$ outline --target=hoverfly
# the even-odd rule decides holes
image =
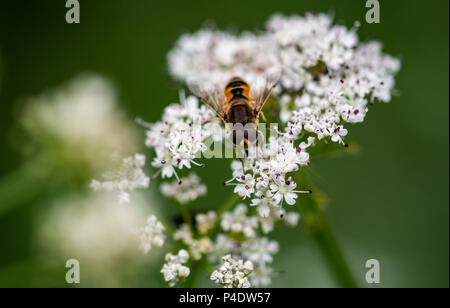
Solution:
[[[279,73],[264,76],[262,84],[251,86],[243,79],[239,77],[235,77],[228,81],[222,91],[218,88],[202,88],[198,85],[190,84],[189,87],[195,96],[196,96],[216,113],[217,117],[206,122],[211,122],[219,119],[223,121],[228,130],[232,133],[234,148],[236,154],[236,146],[244,147],[247,157],[249,146],[257,144],[258,136],[262,133],[258,131],[259,118],[266,122],[265,116],[262,110],[266,102],[270,96],[280,77]]]

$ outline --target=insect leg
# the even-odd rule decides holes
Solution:
[[[240,160],[242,164],[243,171],[245,174],[245,163],[244,159],[240,158],[239,160]]]
[[[260,115],[263,121],[266,125],[266,130],[269,131],[270,131],[270,129],[267,125],[267,121],[265,116],[262,110],[261,109]]]
[[[210,119],[203,122],[202,125],[209,124],[207,123],[212,123],[216,121],[221,120],[219,117],[214,117]]]
[[[237,146],[235,145],[232,147],[234,148],[234,152],[236,157],[237,158],[241,161],[243,170],[244,173],[245,171],[245,162],[243,158],[241,157],[239,157],[237,150]]]
[[[258,130],[258,137],[259,137],[257,141],[256,145],[259,145],[260,140],[263,145],[265,142],[265,137],[263,133],[262,132]]]
[[[264,114],[262,110],[261,109],[260,115],[264,123],[267,123],[267,121]]]

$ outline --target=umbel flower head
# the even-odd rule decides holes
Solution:
[[[247,214],[247,208],[244,204],[240,204],[231,212],[227,212],[222,215],[221,227],[224,231],[231,232],[237,234],[241,234],[246,237],[254,237],[256,233],[256,230],[258,226],[258,221],[257,217],[252,216],[248,217]]]
[[[221,126],[203,125],[216,117],[214,112],[193,95],[187,96],[180,90],[180,102],[166,106],[161,120],[153,124],[137,120],[146,130],[146,144],[155,154],[151,163],[156,170],[152,178],[146,177],[143,171],[146,157],[138,155],[124,160],[124,166],[103,181],[92,181],[93,188],[118,190],[121,201],[130,201],[130,195],[135,188],[144,188],[158,176],[171,181],[160,184],[162,194],[180,203],[183,221],[171,235],[180,249],[177,254],[168,254],[161,272],[171,287],[183,281],[191,274],[189,267],[206,261],[217,268],[210,276],[211,280],[224,287],[268,286],[275,271],[272,265],[275,255],[280,249],[278,242],[265,237],[280,223],[296,227],[300,218],[300,214],[286,209],[301,201],[299,195],[313,192],[295,181],[295,174],[310,165],[312,150],[319,150],[333,143],[345,146],[350,124],[363,122],[370,106],[378,102],[389,102],[394,88],[394,77],[401,65],[398,60],[382,52],[382,45],[378,42],[360,42],[357,33],[357,25],[351,28],[333,24],[331,16],[323,14],[302,16],[273,16],[268,22],[264,31],[257,33],[246,32],[238,35],[204,28],[196,33],[183,35],[168,56],[170,71],[173,77],[185,85],[193,85],[223,92],[223,84],[236,76],[245,79],[251,87],[266,76],[279,76],[279,80],[272,92],[266,108],[274,125],[270,125],[270,136],[251,146],[248,154],[242,161],[232,160],[229,180],[224,182],[226,187],[233,186],[233,190],[243,201],[233,208],[227,203],[216,212],[212,211],[191,216],[187,205],[208,192],[196,174],[181,176],[185,170],[204,166],[211,139],[216,142],[233,133]],[[155,217],[149,219],[141,237],[141,248],[147,251],[154,246],[160,246],[164,240],[163,227]]]
[[[209,83],[219,85],[235,76],[245,77],[247,81],[257,80],[263,73],[272,72],[274,67],[276,68],[278,62],[275,47],[270,37],[266,35],[258,35],[247,31],[238,37],[230,33],[206,29],[202,29],[196,33],[183,35],[168,56],[169,66],[172,76],[182,81],[193,81],[198,84]]]
[[[235,186],[235,191],[242,199],[251,198],[253,206],[257,207],[260,216],[265,218],[277,209],[283,215],[282,205],[286,203],[290,205],[295,204],[299,193],[310,193],[305,189],[299,189],[289,174],[309,165],[310,156],[307,149],[324,140],[346,145],[345,138],[348,133],[345,123],[358,123],[363,121],[370,105],[378,101],[389,102],[394,85],[394,76],[400,68],[400,61],[382,52],[382,45],[377,42],[360,43],[357,34],[357,25],[351,29],[338,25],[334,25],[330,16],[323,14],[308,14],[304,16],[290,16],[275,15],[267,23],[265,31],[255,34],[247,32],[239,35],[208,29],[202,29],[196,33],[183,35],[168,56],[170,71],[175,78],[186,84],[203,85],[209,88],[213,83],[218,87],[235,75],[248,81],[250,85],[260,77],[280,70],[281,76],[272,96],[279,104],[279,119],[284,129],[258,149],[258,160],[247,159],[246,170],[232,164],[233,178],[225,184]]]
[[[251,84],[255,77],[266,74],[270,70],[281,70],[282,74],[278,85],[274,92],[281,103],[281,120],[292,128],[297,134],[304,131],[320,139],[327,138],[334,142],[344,143],[343,138],[348,134],[342,123],[357,123],[363,121],[369,105],[376,101],[389,102],[394,84],[394,76],[400,68],[400,63],[397,59],[382,53],[382,45],[378,42],[360,43],[356,32],[357,27],[348,30],[345,26],[333,25],[331,16],[323,14],[301,16],[290,16],[274,15],[267,23],[266,31],[259,34],[246,33],[238,35],[207,29],[200,30],[196,33],[183,35],[168,56],[170,69],[173,76],[186,84],[211,82],[222,83],[235,75],[245,79]]]
[[[33,139],[47,155],[47,160],[59,165],[60,167],[70,169],[70,174],[76,174],[83,171],[93,174],[104,171],[106,167],[110,167],[113,157],[122,157],[137,150],[136,132],[118,106],[118,102],[115,91],[109,82],[102,78],[94,75],[83,75],[74,79],[59,89],[31,98],[26,106],[22,120],[23,126]]]
[[[210,211],[204,214],[201,213],[196,215],[195,222],[196,220],[196,227],[199,233],[201,234],[205,234],[213,228],[217,219],[217,215],[214,211]]]
[[[157,216],[152,215],[147,218],[146,224],[140,230],[140,247],[142,251],[146,254],[151,250],[152,246],[160,247],[164,244],[165,238],[164,232],[165,228],[159,220],[158,222]]]
[[[169,283],[169,286],[174,286],[178,283],[185,280],[190,274],[190,269],[184,265],[189,259],[189,255],[186,250],[182,249],[175,255],[170,253],[166,254],[166,264],[163,265],[161,272],[164,276],[165,281]]]
[[[173,239],[180,241],[188,247],[191,257],[195,260],[200,260],[203,254],[210,253],[213,245],[210,238],[206,236],[199,238],[194,238],[194,234],[188,224],[183,224],[173,235]]]
[[[176,181],[171,183],[163,183],[160,188],[162,194],[167,197],[172,197],[180,203],[187,203],[191,201],[196,200],[198,197],[206,195],[207,191],[207,187],[200,183],[200,178],[196,174],[192,173],[189,176],[181,178],[180,181]]]
[[[225,255],[227,256],[222,257],[222,264],[218,270],[216,270],[211,274],[210,279],[216,283],[223,286],[225,288],[250,288],[251,285],[248,279],[248,275],[253,271],[254,267],[252,261],[245,261],[245,262],[241,259],[237,260],[232,258],[230,255]]]
[[[184,93],[180,91],[180,98],[181,104],[172,104],[165,109],[162,121],[152,124],[146,123],[141,120],[138,121],[147,128],[147,132],[146,145],[154,149],[156,156],[153,161],[152,166],[159,169],[156,175],[161,174],[163,178],[170,178],[174,176],[181,185],[182,182],[178,175],[177,170],[181,170],[184,168],[190,169],[192,165],[205,166],[195,161],[206,148],[204,140],[211,136],[211,131],[206,129],[201,124],[214,116],[213,112],[207,107],[203,105],[200,106],[198,100],[194,97],[185,97]]]
[[[91,187],[95,190],[118,191],[118,197],[121,203],[130,203],[130,192],[131,192],[138,188],[147,188],[149,185],[149,179],[142,170],[145,164],[145,155],[141,154],[135,154],[134,156],[123,159],[122,164],[117,171],[104,174],[105,181],[101,182],[97,180],[92,180]]]
[[[78,259],[86,271],[84,282],[94,282],[107,286],[114,286],[120,283],[120,278],[128,272],[137,270],[143,261],[139,247],[148,252],[152,246],[161,246],[165,238],[162,225],[155,219],[151,218],[145,223],[147,212],[144,205],[136,198],[129,204],[120,204],[115,196],[104,192],[98,192],[83,196],[75,196],[55,200],[49,212],[39,220],[39,243],[49,254],[45,254],[46,258],[51,255],[56,257],[44,261],[48,262],[66,260],[68,256]]]

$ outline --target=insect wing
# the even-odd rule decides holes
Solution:
[[[257,113],[259,114],[270,96],[274,88],[277,84],[279,80],[281,75],[281,71],[277,71],[272,73],[267,74],[257,80],[252,84],[250,96],[255,100]]]
[[[191,92],[196,96],[204,103],[210,107],[211,109],[215,111],[218,116],[222,119],[224,118],[224,114],[222,105],[225,99],[225,95],[216,87],[213,85],[204,85],[202,86],[196,83],[189,83],[188,86]]]

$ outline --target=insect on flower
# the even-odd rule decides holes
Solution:
[[[210,85],[210,86],[189,83],[189,87],[195,96],[215,111],[217,117],[206,122],[211,122],[217,120],[222,120],[229,131],[231,132],[235,151],[237,157],[236,146],[243,147],[245,151],[246,157],[248,157],[248,150],[250,145],[258,144],[258,136],[262,136],[258,129],[259,119],[260,115],[264,122],[267,122],[262,110],[277,83],[281,74],[281,70],[274,73],[266,74],[251,86],[242,77],[232,77],[221,92],[219,87]]]

